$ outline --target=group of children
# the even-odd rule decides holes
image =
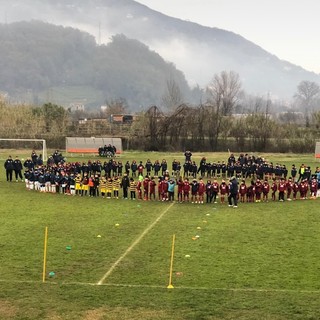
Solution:
[[[319,196],[318,187],[318,183],[315,177],[310,181],[304,179],[299,182],[294,180],[291,177],[287,180],[281,177],[278,181],[275,177],[270,184],[268,179],[252,181],[247,187],[245,180],[242,180],[239,186],[239,198],[240,202],[260,202],[262,201],[267,202],[270,200],[274,201],[278,200],[282,202],[283,201],[288,200],[288,201],[300,199],[304,200],[308,198],[312,199],[316,199],[317,196]]]
[[[83,175],[80,173],[68,173],[62,169],[55,171],[38,169],[33,171],[25,170],[25,177],[26,189],[32,190],[78,196],[101,197],[109,199],[113,198],[117,199],[121,198],[134,200],[171,201],[198,203],[217,203],[218,199],[221,204],[225,203],[229,193],[229,182],[223,179],[219,182],[215,178],[212,182],[209,178],[206,182],[201,178],[197,179],[196,178],[190,179],[188,177],[175,179],[167,173],[158,178],[139,175],[136,179],[129,177],[125,172],[123,176],[111,176],[101,175],[94,173],[88,174],[86,171]],[[298,181],[291,178],[287,179],[281,178],[266,179],[261,180],[258,178],[247,183],[246,180],[239,181],[238,194],[238,200],[241,202],[257,202],[275,200],[283,201],[309,198],[314,199],[319,195],[318,181],[314,178],[309,181],[305,179]]]
[[[287,179],[288,171],[285,166],[269,163],[263,159],[241,154],[237,160],[232,153],[225,163],[214,162],[212,166],[203,156],[196,171],[189,172],[186,168],[180,173],[181,167],[179,161],[173,160],[170,174],[166,160],[151,162],[149,158],[144,165],[142,161],[127,161],[123,167],[121,160],[110,159],[102,164],[99,160],[95,161],[82,162],[48,161],[47,165],[34,161],[35,154],[32,154],[30,159],[24,163],[25,170],[24,175],[27,190],[37,190],[41,192],[59,193],[68,195],[110,198],[168,201],[199,203],[217,203],[218,199],[223,204],[230,193],[230,181],[236,179],[238,183],[237,199],[241,202],[279,201],[311,198],[315,199],[320,193],[320,171],[318,167],[315,173],[311,175],[311,169],[303,164],[297,169],[293,164],[291,170],[291,176]],[[190,150],[185,152],[185,163],[192,163]],[[49,157],[55,160],[63,158],[60,152],[56,152],[55,157]],[[244,166],[247,170],[241,170]],[[196,177],[200,172],[200,178]]]

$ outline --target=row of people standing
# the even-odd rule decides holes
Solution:
[[[23,181],[22,171],[23,169],[23,165],[21,161],[17,155],[14,160],[11,156],[12,155],[10,155],[4,164],[4,167],[6,171],[6,179],[8,182],[12,182],[14,178],[13,173],[15,174],[15,179],[17,183],[19,181],[17,180]]]
[[[171,168],[170,175],[177,177],[179,176],[196,178],[199,173],[201,177],[224,179],[229,178],[235,175],[237,179],[244,178],[259,178],[259,179],[276,177],[278,178],[283,177],[286,179],[288,172],[285,167],[277,164],[274,168],[272,163],[263,162],[259,164],[254,163],[245,165],[241,167],[239,164],[227,164],[224,162],[208,163],[205,158],[202,158],[198,167],[194,162],[186,162],[183,166],[183,174],[181,171],[181,165],[179,161],[173,160]],[[52,161],[48,158],[47,167],[58,167],[59,170],[64,170],[70,173],[93,174],[97,173],[101,175],[103,170],[108,177],[115,176],[122,176],[124,172],[128,175],[134,177],[147,175],[162,176],[169,173],[167,160],[163,159],[161,162],[157,160],[153,163],[148,159],[143,165],[143,162],[134,160],[131,162],[127,161],[123,166],[122,161],[118,161],[111,159],[102,163],[99,160],[95,161],[69,163]],[[29,170],[43,166],[43,161],[38,158],[36,164],[30,157],[22,164],[18,156],[14,161],[10,155],[5,164],[7,180],[12,181],[14,171],[16,180],[22,179],[22,171],[23,167]],[[302,164],[298,170],[293,164],[290,172],[293,179],[298,181],[306,179],[310,181],[312,175],[310,167]]]
[[[264,180],[256,179],[247,184],[246,180],[242,180],[238,188],[238,182],[236,177],[231,177],[227,183],[223,178],[221,182],[215,179],[211,182],[210,178],[206,182],[201,178],[198,180],[195,178],[190,181],[188,177],[176,179],[167,174],[159,178],[139,175],[137,178],[129,177],[126,172],[122,177],[118,176],[113,177],[99,174],[77,173],[67,171],[67,166],[63,167],[56,167],[42,168],[35,170],[25,172],[26,187],[31,190],[38,190],[44,192],[61,193],[74,195],[95,197],[100,196],[108,198],[121,198],[128,199],[130,191],[130,199],[169,201],[179,200],[177,202],[205,203],[217,203],[217,198],[223,204],[228,200],[229,205],[237,208],[237,202],[257,202],[273,200],[277,200],[281,201],[288,200],[305,199],[309,197],[315,199],[317,195],[320,185],[315,177],[309,181],[305,178],[299,182],[290,178],[286,180],[283,177],[279,179],[273,178],[271,184],[267,178]],[[320,180],[320,171],[317,176]]]

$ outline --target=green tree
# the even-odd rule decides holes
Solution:
[[[33,114],[43,120],[45,124],[45,129],[46,133],[57,134],[62,135],[60,134],[65,134],[68,120],[68,114],[66,110],[61,106],[54,104],[50,103],[46,103],[40,107],[37,107],[33,109]]]

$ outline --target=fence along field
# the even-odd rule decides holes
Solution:
[[[75,320],[82,309],[102,308],[103,315],[108,314],[107,309],[119,305],[132,315],[133,309],[144,308],[165,312],[166,318],[208,318],[213,314],[222,319],[236,314],[245,319],[269,314],[271,319],[298,319],[300,314],[318,318],[320,313],[315,305],[319,300],[320,281],[318,276],[319,264],[319,201],[297,201],[293,203],[243,204],[236,211],[222,206],[170,205],[157,202],[135,202],[116,200],[76,198],[59,195],[41,194],[25,190],[23,183],[9,185],[2,180],[0,184],[2,199],[7,204],[0,209],[3,222],[1,226],[3,262],[0,267],[2,278],[3,296],[26,314],[32,314],[31,307],[38,309],[38,301],[42,301],[42,308],[54,311],[58,314],[73,314]],[[46,283],[42,285],[44,231],[45,225],[49,228],[48,241]],[[174,289],[168,290],[173,233],[176,237],[173,264],[172,282]],[[29,302],[28,307],[18,298],[19,293],[11,288],[18,282]],[[59,297],[59,289],[68,297],[77,297],[78,303]],[[49,297],[44,301],[40,296],[44,289]],[[97,285],[108,271],[112,270],[102,282],[101,287]],[[19,202],[12,201],[12,194],[19,196]],[[175,315],[170,314],[171,307],[175,309]],[[172,298],[168,300],[169,290]]]

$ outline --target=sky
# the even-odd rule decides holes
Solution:
[[[300,66],[309,71],[320,73],[320,0],[201,0],[136,0],[136,1],[149,7],[150,8],[170,16],[198,23],[205,26],[214,27],[234,32],[253,42],[279,58]]]

